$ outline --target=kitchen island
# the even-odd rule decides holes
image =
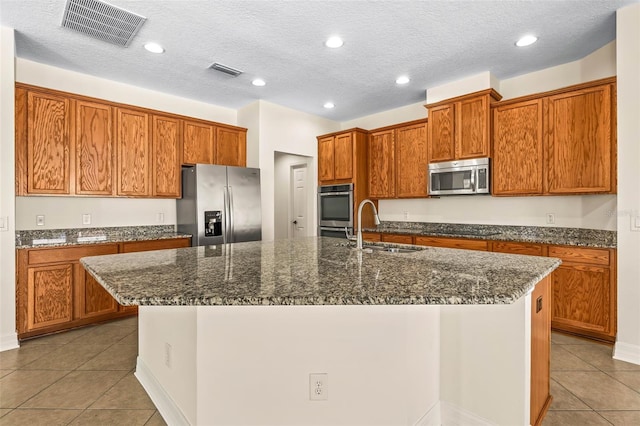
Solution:
[[[139,353],[136,375],[170,424],[365,424],[370,425],[485,424],[530,424],[548,403],[549,273],[560,265],[557,259],[424,247],[420,250],[393,253],[377,249],[358,252],[337,239],[312,237],[293,240],[245,243],[82,258],[83,267],[122,305],[139,305]],[[326,373],[325,400],[310,400],[310,374]],[[546,396],[538,399],[536,381],[546,382]]]

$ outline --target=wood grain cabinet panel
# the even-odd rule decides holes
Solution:
[[[381,240],[382,242],[386,242],[402,244],[413,244],[413,238],[411,235],[389,234],[383,233],[385,234],[381,234]]]
[[[531,295],[531,385],[530,408],[530,425],[541,425],[545,415],[551,403],[550,388],[550,360],[551,338],[551,318],[552,302],[550,277],[548,276],[537,283]]]
[[[437,107],[429,108],[429,123],[428,127],[429,131],[429,162],[437,162],[454,160],[456,155],[455,140],[455,104],[446,104]]]
[[[612,156],[614,156],[614,144],[612,138],[612,95],[611,85],[605,85],[578,90],[545,98],[546,158],[546,191],[551,194],[612,192]]]
[[[543,111],[541,98],[498,107],[493,110],[493,124],[492,187],[492,195],[541,195],[543,191]]]
[[[500,95],[492,89],[485,90],[427,105],[428,111],[429,163],[462,159],[486,157],[490,156],[491,126],[490,106],[491,102],[501,99]]]
[[[546,256],[546,247],[541,244],[518,242],[504,242],[494,241],[492,244],[492,251],[497,252],[513,254],[527,255],[538,256]]]
[[[334,147],[334,179],[349,179],[353,178],[353,140],[351,132],[349,133],[335,136]]]
[[[175,118],[154,115],[152,118],[152,135],[153,189],[152,196],[159,197],[179,198],[181,194],[180,143],[180,120]]]
[[[72,156],[70,138],[70,100],[66,97],[52,94],[29,91],[27,95],[27,147],[26,151],[27,161],[27,193],[32,194],[70,194],[70,163]]]
[[[215,130],[212,125],[204,124],[199,122],[183,121],[183,164],[214,164],[214,140]]]
[[[74,304],[73,293],[73,265],[69,264],[54,265],[33,267],[28,269],[27,288],[27,327],[31,330],[66,323],[73,319],[73,308]]]
[[[178,238],[176,239],[167,239],[143,241],[126,242],[122,243],[121,252],[126,253],[146,251],[178,248],[189,247],[191,244],[191,238]]]
[[[84,274],[84,278],[81,286],[82,292],[81,300],[83,301],[81,309],[80,317],[84,318],[118,312],[118,304],[114,298],[88,273],[86,271],[82,271]]]
[[[117,113],[117,178],[118,183],[117,194],[125,196],[147,196],[151,195],[150,151],[151,152],[149,133],[149,114],[141,111],[122,109],[118,108]]]
[[[381,235],[380,233],[370,232],[362,232],[362,235],[363,241],[376,242],[380,242],[381,240]]]
[[[395,131],[392,129],[376,132],[370,133],[369,148],[369,196],[373,198],[393,198],[396,194],[395,169]]]
[[[400,198],[405,197],[428,197],[427,189],[428,185],[427,170],[428,165],[427,154],[427,131],[425,122],[396,129],[396,196]]]
[[[244,167],[246,166],[246,131],[231,129],[220,127],[216,127],[215,131],[214,148],[214,164]]]
[[[437,247],[463,249],[471,250],[488,251],[488,242],[483,240],[479,240],[456,238],[446,238],[422,236],[416,236],[415,241],[415,245],[420,245]]]
[[[99,103],[77,100],[75,104],[75,138],[76,152],[75,193],[85,195],[114,195],[114,178],[113,165],[115,161],[115,154],[113,132],[113,114],[111,106]]]
[[[335,165],[334,156],[334,136],[328,136],[330,137],[318,138],[318,178],[320,182],[334,180],[334,163]]]

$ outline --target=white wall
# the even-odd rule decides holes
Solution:
[[[384,221],[408,221],[546,226],[546,213],[555,213],[555,224],[548,226],[577,227],[611,230],[616,230],[616,195],[589,195],[585,196],[491,197],[483,196],[443,197],[439,199],[382,200],[379,204],[380,219]],[[500,81],[489,73],[485,72],[426,90],[426,102],[430,103],[493,87],[506,99],[529,94],[561,88],[571,85],[616,75],[615,42],[612,42],[582,59],[577,61]],[[409,114],[404,118],[400,117],[397,109],[351,120],[346,127],[361,127],[367,129],[388,125],[394,119],[396,123],[417,118]]]
[[[618,334],[615,349],[615,358],[640,364],[640,261],[640,230],[631,231],[631,221],[633,217],[640,217],[640,192],[637,188],[640,184],[640,17],[640,4],[637,3],[621,9],[617,13],[618,127],[618,192],[617,205],[619,217],[617,231],[618,243]]]
[[[274,228],[275,196],[274,183],[275,179],[274,166],[274,155],[275,151],[305,156],[313,157],[313,167],[307,170],[313,176],[317,176],[317,136],[340,130],[339,123],[320,117],[301,112],[264,101],[257,101],[258,107],[246,107],[238,111],[238,120],[242,123],[255,123],[256,117],[259,123],[259,166],[261,170],[262,218],[262,236],[264,241],[274,240]],[[313,180],[313,191],[317,191],[317,181]],[[312,211],[316,211],[317,202],[314,198]],[[314,218],[313,227],[317,226]],[[250,131],[256,130],[250,127]]]
[[[307,235],[317,235],[317,227],[313,225],[316,214],[313,205],[316,185],[314,186],[316,179],[316,172],[312,173],[313,167],[313,157],[309,156],[302,156],[276,152],[274,160],[274,239],[285,239],[289,237],[289,233],[292,228],[290,213],[291,195],[291,165],[306,164],[307,170],[307,182],[306,186],[307,198],[307,213],[306,217],[307,221],[304,225],[307,231]]]
[[[21,212],[16,218],[16,230],[45,229],[108,227],[119,226],[138,226],[172,224],[176,224],[176,200],[170,199],[103,198],[70,197],[16,197],[16,211]],[[82,225],[82,214],[91,214],[91,225]],[[36,226],[36,215],[45,215],[45,226]],[[162,219],[157,215],[162,214]]]
[[[17,347],[18,343],[15,327],[15,211],[14,198],[15,194],[14,161],[14,70],[15,46],[14,30],[6,27],[0,27],[0,120],[1,124],[0,129],[0,216],[7,227],[7,231],[0,231],[0,351]]]

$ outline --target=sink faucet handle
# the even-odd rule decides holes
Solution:
[[[351,241],[353,241],[357,240],[357,237],[355,236],[350,232],[348,227],[344,227],[346,238]]]

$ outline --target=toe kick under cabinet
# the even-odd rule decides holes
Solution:
[[[137,307],[122,306],[97,282],[87,273],[79,262],[80,257],[114,254],[126,252],[186,247],[190,246],[190,238],[176,238],[158,240],[42,248],[17,249],[16,313],[17,331],[20,340],[121,317],[137,314]]]

